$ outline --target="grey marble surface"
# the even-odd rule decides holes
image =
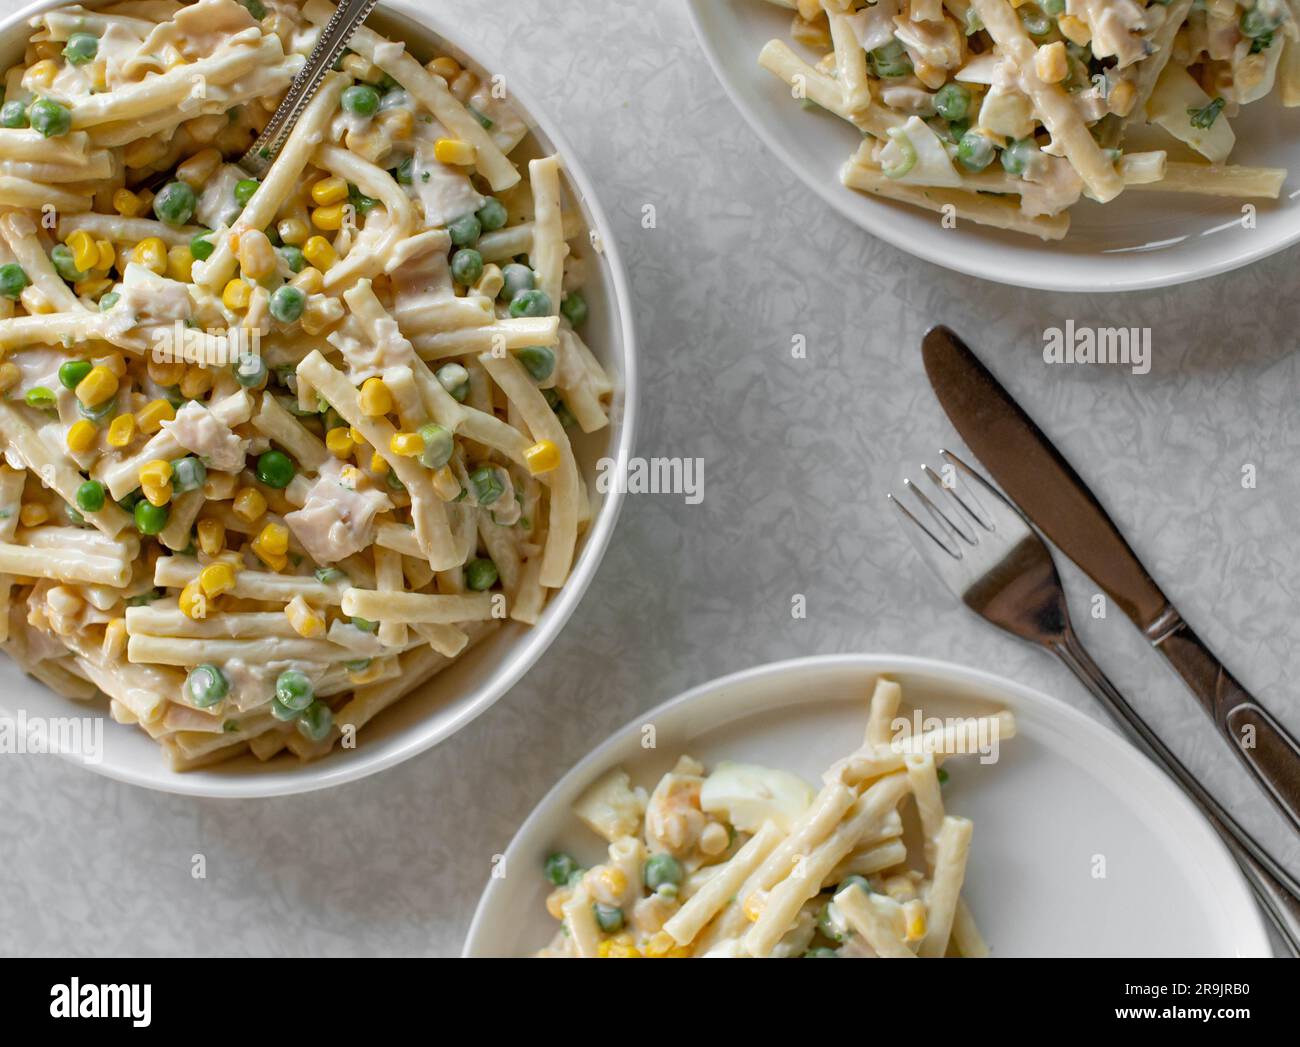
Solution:
[[[1249,686],[1300,731],[1299,560],[1294,554],[1300,483],[1296,470],[1295,250],[1240,272],[1179,289],[1121,297],[1051,295],[986,285],[916,261],[848,226],[778,165],[729,106],[675,0],[485,0],[479,5],[513,29],[498,51],[562,125],[600,190],[629,269],[641,347],[641,454],[705,458],[705,499],[694,507],[671,495],[630,497],[604,565],[567,629],[528,678],[458,736],[393,771],[326,793],[254,802],[199,801],[122,787],[48,756],[0,759],[0,952],[8,954],[433,954],[457,954],[492,859],[546,789],[584,753],[632,716],[705,679],[767,661],[812,653],[866,651],[934,655],[1010,675],[1100,715],[1063,667],[982,624],[952,602],[914,558],[883,499],[900,469],[955,439],[923,378],[917,345],[924,328],[940,320],[964,331],[1100,494],[1185,615]],[[1083,635],[1108,673],[1245,822],[1300,872],[1300,847],[1237,767],[1187,694],[1118,614],[1097,622],[1080,611],[1092,588],[1072,570],[1065,573]],[[1155,364],[1145,377],[1115,369],[1044,366],[1041,332],[1072,317],[1080,324],[1151,326]],[[807,595],[807,620],[791,620],[793,593]],[[790,358],[793,335],[807,336],[807,359]],[[641,207],[656,205],[657,229],[641,229]],[[1242,489],[1242,465],[1256,466],[1257,487]],[[206,857],[206,879],[190,876],[197,854]],[[816,271],[838,275],[811,283],[798,274]]]

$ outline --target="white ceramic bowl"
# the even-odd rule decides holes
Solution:
[[[756,63],[760,48],[772,38],[788,40],[792,11],[755,0],[687,0],[695,29],[715,72],[730,97],[763,142],[816,193],[849,220],[872,235],[927,261],[973,276],[1019,286],[1061,291],[1104,292],[1144,289],[1187,282],[1240,267],[1300,241],[1300,200],[1291,198],[1300,177],[1300,109],[1284,109],[1274,97],[1247,105],[1233,122],[1237,140],[1233,163],[1286,167],[1292,172],[1278,202],[1257,201],[1257,227],[1241,228],[1243,201],[1135,191],[1103,206],[1085,200],[1071,209],[1071,232],[1057,244],[964,222],[956,229],[942,229],[938,215],[846,189],[839,182],[838,171],[861,139],[857,131],[836,117],[803,111],[791,98],[788,87]]]
[[[902,684],[904,708],[938,716],[982,714],[1009,707],[1017,716],[1018,736],[1002,742],[997,762],[981,766],[976,756],[953,757],[944,800],[951,813],[974,819],[974,838],[963,892],[995,956],[1270,956],[1268,937],[1248,887],[1217,835],[1175,784],[1117,734],[1044,693],[987,673],[925,658],[837,654],[770,664],[705,684],[637,718],[612,736],[562,778],[527,819],[505,853],[505,877],[490,880],[476,911],[463,952],[468,956],[529,955],[550,941],[558,925],[545,911],[544,858],[554,850],[566,850],[588,867],[604,857],[603,842],[578,822],[570,807],[585,788],[611,767],[624,766],[636,782],[650,788],[683,752],[709,765],[726,758],[788,769],[815,783],[828,765],[860,744],[872,680],[883,672]],[[642,749],[643,726],[655,725],[655,750]]]
[[[360,732],[356,750],[336,750],[318,762],[299,763],[296,758],[277,758],[264,766],[249,755],[211,769],[176,774],[168,769],[157,745],[137,728],[114,724],[99,704],[92,711],[105,719],[102,762],[73,758],[107,777],[163,791],[215,797],[252,797],[290,794],[324,788],[357,779],[395,765],[455,733],[517,683],[558,635],[595,573],[612,534],[621,505],[621,494],[612,491],[601,498],[567,584],[552,598],[536,627],[508,623],[421,689],[398,702]],[[631,454],[635,420],[636,374],[631,299],[615,239],[579,158],[513,76],[509,83],[514,103],[531,127],[531,141],[541,152],[558,152],[564,160],[568,183],[590,229],[600,237],[604,247],[585,293],[591,312],[583,335],[616,384],[609,429],[575,439],[575,453],[593,496],[596,460]],[[461,45],[449,16],[425,5],[400,0],[382,5],[366,22],[392,39],[404,41],[417,58],[435,51],[452,54],[472,70],[489,68]],[[24,674],[12,660],[0,654],[0,716],[59,717],[86,715],[91,710],[51,692]],[[20,59],[28,36],[27,18],[61,4],[45,0],[0,21],[0,59],[6,68]]]

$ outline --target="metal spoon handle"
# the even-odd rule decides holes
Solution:
[[[261,177],[271,165],[288,135],[315,94],[325,76],[342,54],[356,29],[376,6],[378,0],[343,0],[322,30],[316,45],[292,82],[285,96],[254,143],[238,162],[239,166],[255,177]]]

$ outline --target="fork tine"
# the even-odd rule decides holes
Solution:
[[[953,559],[961,560],[961,552],[959,548],[952,547],[942,538],[937,535],[921,520],[915,515],[891,492],[887,494],[889,502],[913,525],[927,536],[933,544]],[[925,552],[918,543],[913,530],[904,528],[910,539],[920,552]]]
[[[962,526],[938,506],[916,485],[908,479],[904,479],[904,485],[924,506],[936,523],[945,533],[949,533],[969,545],[975,545],[977,541],[977,536]],[[929,467],[922,465],[923,471]]]
[[[973,524],[987,529],[982,517],[974,512],[957,491],[954,485],[947,482],[927,464],[922,464],[922,472],[942,494],[935,497],[941,500],[951,501],[956,507],[949,518],[955,525],[960,521],[964,538],[971,544],[978,542],[978,534],[968,525]]]
[[[973,490],[954,472],[950,482],[926,464],[922,468],[924,474],[958,507],[957,515],[964,521],[968,520],[974,525],[987,531],[992,529],[991,521]]]
[[[989,522],[985,526],[991,531],[1030,529],[1030,526],[1020,511],[978,471],[948,449],[941,449],[940,455],[963,474],[963,484],[971,500],[977,504]],[[977,499],[977,492],[985,496]]]

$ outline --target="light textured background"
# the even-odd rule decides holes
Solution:
[[[917,262],[845,225],[769,156],[723,97],[675,0],[483,0],[481,25],[508,26],[507,36],[466,24],[465,36],[531,88],[565,130],[599,189],[630,270],[642,356],[641,454],[705,458],[704,504],[669,496],[630,497],[604,565],[567,629],[526,680],[458,736],[397,769],[323,794],[243,803],[173,798],[112,783],[48,756],[0,759],[0,951],[12,954],[456,954],[493,858],[548,787],[594,745],[632,716],[703,680],[762,662],[807,654],[856,650],[934,655],[1010,675],[1095,712],[1091,701],[1055,661],[994,631],[953,603],[914,558],[883,498],[901,471],[955,438],[924,381],[917,345],[927,326],[944,321],[964,332],[1096,489],[1184,614],[1254,692],[1300,731],[1297,512],[1294,325],[1295,251],[1235,274],[1170,291],[1123,297],[1074,297],[997,288]],[[1070,570],[1066,575],[1083,636],[1114,680],[1253,830],[1300,871],[1300,847],[1228,754],[1193,701],[1121,616],[1094,622],[1081,612],[1091,588]],[[1041,331],[1073,317],[1079,324],[1153,327],[1155,367],[1142,378],[1117,369],[1048,367],[1041,362]],[[808,620],[791,620],[793,593],[808,596]],[[808,359],[791,360],[791,337],[806,335]],[[1258,488],[1242,490],[1242,464],[1257,466]],[[206,856],[207,879],[190,878],[192,855]],[[657,208],[657,229],[640,228],[644,204]]]

